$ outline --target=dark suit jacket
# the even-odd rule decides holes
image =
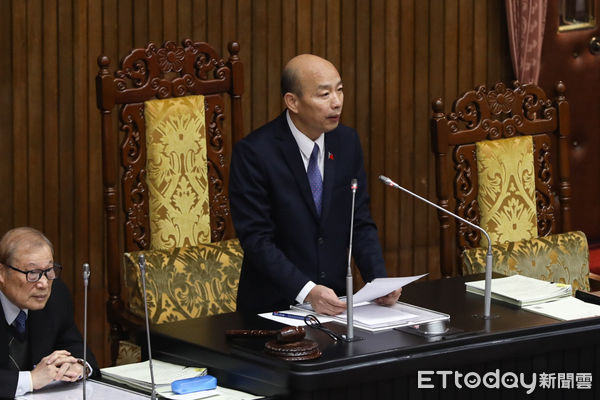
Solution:
[[[375,225],[370,216],[368,194],[361,146],[356,131],[342,125],[325,135],[322,216],[317,215],[306,172],[297,144],[289,128],[285,113],[249,135],[235,145],[232,157],[229,192],[234,225],[244,251],[244,258],[238,291],[237,306],[239,310],[256,312],[284,309],[295,302],[295,297],[309,280],[330,287],[340,296],[345,293],[352,195],[350,185],[352,178],[358,178],[358,189],[356,195],[353,246],[353,255],[364,281],[387,275]]]
[[[83,339],[74,322],[73,313],[73,307],[69,291],[62,280],[58,279],[53,282],[51,295],[44,309],[36,311],[30,310],[28,314],[27,329],[31,356],[29,370],[33,369],[33,365],[38,363],[42,358],[50,354],[55,350],[68,350],[75,358],[83,358]],[[18,372],[9,370],[8,351],[8,342],[9,328],[6,322],[3,308],[0,303],[0,398],[14,398],[18,377]],[[94,370],[94,374],[98,374],[99,370],[94,355],[87,349],[87,360]]]

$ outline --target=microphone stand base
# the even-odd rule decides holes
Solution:
[[[364,340],[364,338],[355,336],[353,338],[349,339],[345,336],[347,335],[342,335],[343,337],[343,342],[347,342],[345,343],[351,342]]]
[[[500,318],[501,317],[497,314],[493,314],[489,316],[486,316],[482,314],[473,314],[472,317],[480,319],[488,320]]]

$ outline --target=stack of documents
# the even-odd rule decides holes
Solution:
[[[374,332],[400,327],[416,325],[439,321],[447,320],[451,317],[446,314],[405,303],[399,302],[391,306],[382,306],[375,303],[368,302],[355,305],[353,316],[354,325],[355,327]],[[333,317],[334,321],[339,322],[343,324],[347,324],[347,315],[344,313]]]
[[[113,367],[103,368],[101,371],[103,378],[148,392],[152,390],[151,383],[150,370],[148,361],[130,364]],[[176,380],[189,378],[206,375],[207,371],[206,368],[188,367],[173,364],[157,360],[153,360],[153,369],[155,381],[155,387],[158,393],[163,389],[171,390],[171,383]]]
[[[600,305],[588,303],[576,298],[570,296],[546,303],[526,306],[522,308],[525,310],[561,320],[571,320],[583,318],[598,317],[600,316]]]
[[[507,277],[492,279],[491,284],[491,298],[522,307],[537,304],[544,303],[572,295],[572,289],[570,285],[548,282],[520,275],[515,275]],[[466,282],[466,291],[477,294],[484,295],[485,285],[485,280],[480,281]]]
[[[381,306],[371,301],[388,294],[428,274],[418,276],[385,278],[378,278],[366,284],[363,288],[353,295],[353,316],[354,326],[363,329],[374,332],[398,327],[422,324],[449,319],[449,315],[430,310],[405,303],[399,302],[391,306]],[[292,306],[292,313],[278,313],[290,316],[290,322],[278,320],[278,322],[293,324],[291,320],[296,316],[303,316],[314,312],[309,302],[300,305]],[[347,324],[347,315],[344,313],[336,316],[319,316],[321,322],[332,321]],[[270,313],[258,314],[264,318],[275,319]],[[304,321],[300,319],[296,325],[304,325]],[[343,296],[341,300],[346,301]]]

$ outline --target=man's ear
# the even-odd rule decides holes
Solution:
[[[287,109],[296,114],[298,113],[297,105],[298,99],[296,95],[290,92],[286,92],[283,98]]]

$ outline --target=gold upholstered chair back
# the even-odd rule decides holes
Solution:
[[[109,57],[98,57],[99,72],[96,79],[97,103],[102,120],[103,173],[107,249],[108,311],[114,360],[117,350],[117,343],[141,323],[144,311],[138,256],[144,253],[147,264],[147,296],[151,323],[158,323],[234,311],[242,252],[234,232],[227,193],[230,156],[233,143],[243,136],[241,106],[243,87],[243,74],[238,43],[230,42],[228,60],[223,59],[209,44],[187,39],[180,45],[170,41],[161,46],[150,43],[144,48],[134,49],[123,58],[115,71],[111,71]]]
[[[566,282],[578,289],[588,289],[589,255],[585,235],[581,232],[571,232],[569,207],[570,191],[568,154],[567,150],[570,125],[569,106],[565,98],[565,87],[560,81],[556,86],[557,98],[553,103],[537,85],[514,83],[511,89],[500,82],[489,89],[483,86],[467,92],[454,101],[451,113],[445,113],[442,99],[433,101],[432,129],[433,149],[435,155],[438,204],[486,230],[492,240],[494,259],[494,271],[509,275],[517,273],[543,279]],[[443,277],[464,273],[483,272],[487,241],[478,231],[440,212],[440,258]]]

